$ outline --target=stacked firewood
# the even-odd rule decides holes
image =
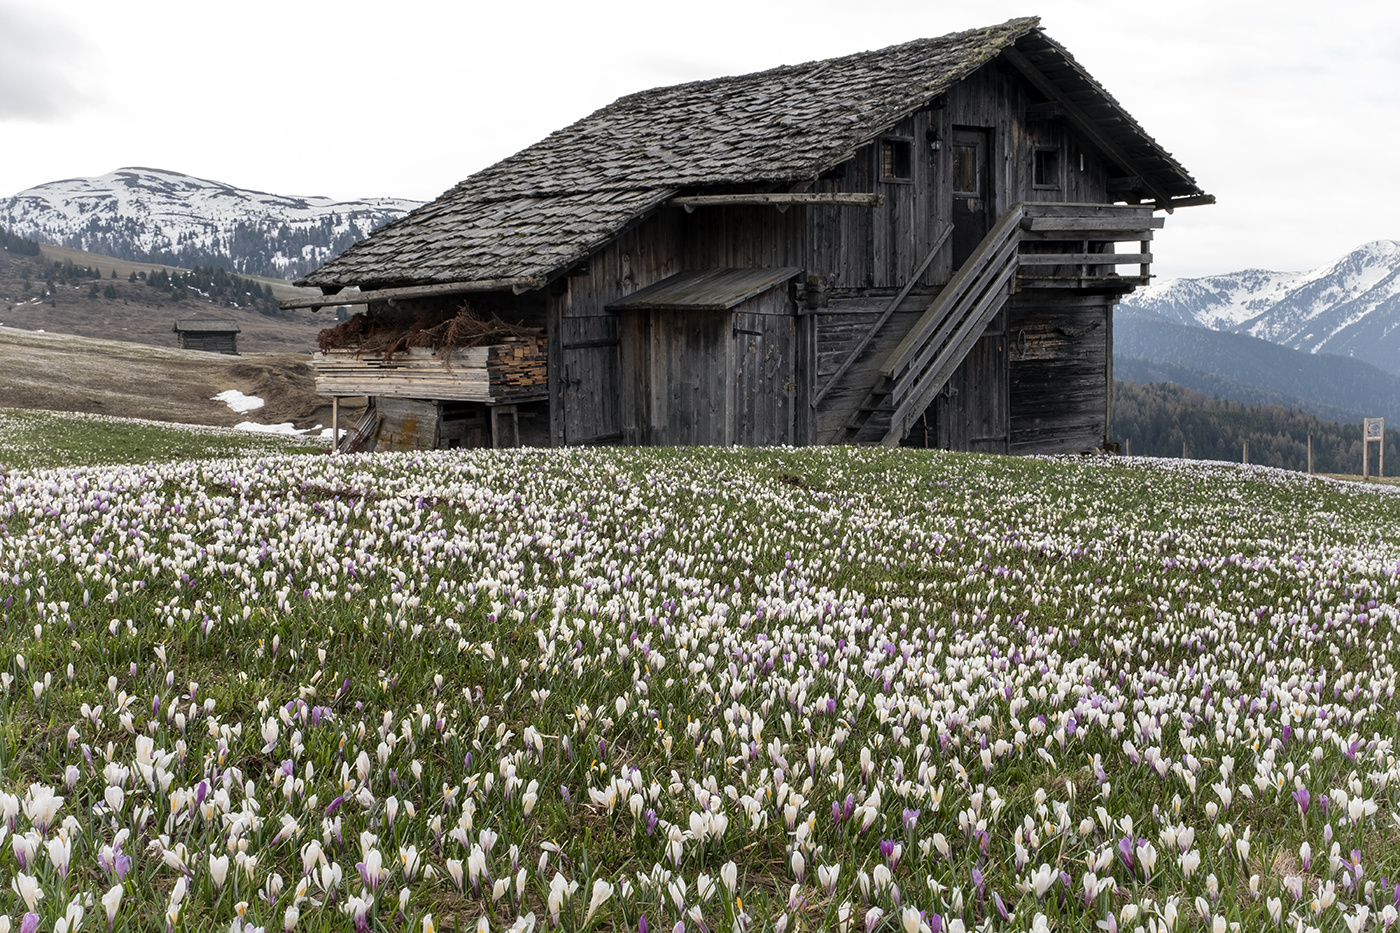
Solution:
[[[540,334],[504,338],[491,345],[487,367],[489,374],[492,398],[505,399],[522,396],[536,396],[547,391],[547,355],[545,338]]]

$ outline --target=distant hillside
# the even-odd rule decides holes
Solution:
[[[1313,437],[1315,472],[1360,474],[1362,465],[1361,422],[1338,424],[1301,411],[1270,405],[1243,405],[1238,402],[1209,397],[1177,385],[1163,383],[1143,384],[1115,381],[1114,436],[1130,443],[1132,454],[1175,458],[1184,455],[1189,459],[1241,461],[1244,441],[1249,440],[1249,463],[1295,470],[1306,470],[1308,435]],[[1400,430],[1386,429],[1385,452],[1388,475],[1400,475]],[[1371,449],[1371,472],[1376,473],[1377,448],[1374,442]]]
[[[308,273],[378,227],[418,207],[420,202],[389,198],[336,202],[324,197],[292,197],[259,192],[159,169],[123,168],[101,176],[49,182],[0,200],[0,225],[23,237],[129,260],[183,267],[207,266],[244,274],[294,279]]]
[[[1277,272],[1254,269],[1195,279],[1167,280],[1127,296],[1121,307],[1171,322],[1244,334],[1310,353],[1326,353],[1364,360],[1392,374],[1400,375],[1400,241],[1381,240],[1363,245],[1330,264],[1305,272]]]
[[[5,245],[0,248],[0,327],[176,347],[175,319],[233,319],[240,325],[239,350],[246,352],[312,352],[317,333],[334,320],[334,312],[278,311],[274,299],[301,293],[288,283],[237,276],[220,269],[188,270],[112,259],[65,248],[32,243],[0,229]]]
[[[1254,404],[1270,404],[1300,409],[1330,420],[1357,421],[1364,415],[1382,416],[1400,426],[1400,378],[1358,359],[1320,353],[1314,354],[1291,349],[1254,337],[1177,324],[1120,307],[1114,317],[1114,370],[1117,378],[1143,383],[1169,381],[1204,394]]]

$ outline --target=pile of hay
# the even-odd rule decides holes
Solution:
[[[321,352],[351,347],[358,357],[378,354],[387,362],[397,353],[413,347],[425,347],[437,351],[456,348],[493,345],[512,338],[537,337],[542,329],[507,323],[494,314],[488,319],[481,316],[467,303],[463,303],[454,316],[444,318],[440,313],[416,311],[410,316],[382,312],[358,314],[335,326],[321,331],[317,339]]]

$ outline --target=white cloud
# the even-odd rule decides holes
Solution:
[[[1168,17],[1159,3],[1119,7],[1108,17],[1100,0],[871,0],[858,10],[837,0],[714,0],[702,5],[610,0],[586,9],[557,0],[522,5],[402,0],[391,8],[364,0],[308,4],[247,0],[235,7],[168,0],[66,0],[66,27],[39,11],[39,0],[0,0],[30,5],[26,17],[0,13],[0,109],[0,118],[28,107],[31,121],[76,114],[85,75],[100,81],[107,101],[66,123],[30,124],[0,162],[0,196],[57,178],[101,174],[121,165],[155,165],[276,193],[427,198],[622,95],[655,86],[849,53],[1039,12],[1046,33],[1067,47],[1220,204],[1180,211],[1166,222],[1155,269],[1163,276],[1208,274],[1246,267],[1313,268],[1368,240],[1400,237],[1387,205],[1400,202],[1400,175],[1393,167],[1400,134],[1400,5],[1393,1],[1178,0]]]
[[[47,122],[73,117],[93,101],[85,89],[82,65],[87,47],[85,39],[75,30],[48,14],[0,3],[0,120]]]

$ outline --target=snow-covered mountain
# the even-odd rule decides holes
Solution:
[[[1246,334],[1306,352],[1336,354],[1365,360],[1388,372],[1400,374],[1400,241],[1379,240],[1364,245],[1331,264],[1306,272],[1277,272],[1250,270],[1196,279],[1174,279],[1140,290],[1123,301],[1122,307],[1156,315],[1172,322]]]
[[[314,269],[373,230],[419,206],[420,202],[389,198],[336,202],[327,198],[283,196],[250,190],[165,170],[145,168],[121,168],[105,175],[51,182],[25,190],[0,202],[0,225],[29,238],[125,259],[185,266],[217,266],[241,273],[294,279]]]

